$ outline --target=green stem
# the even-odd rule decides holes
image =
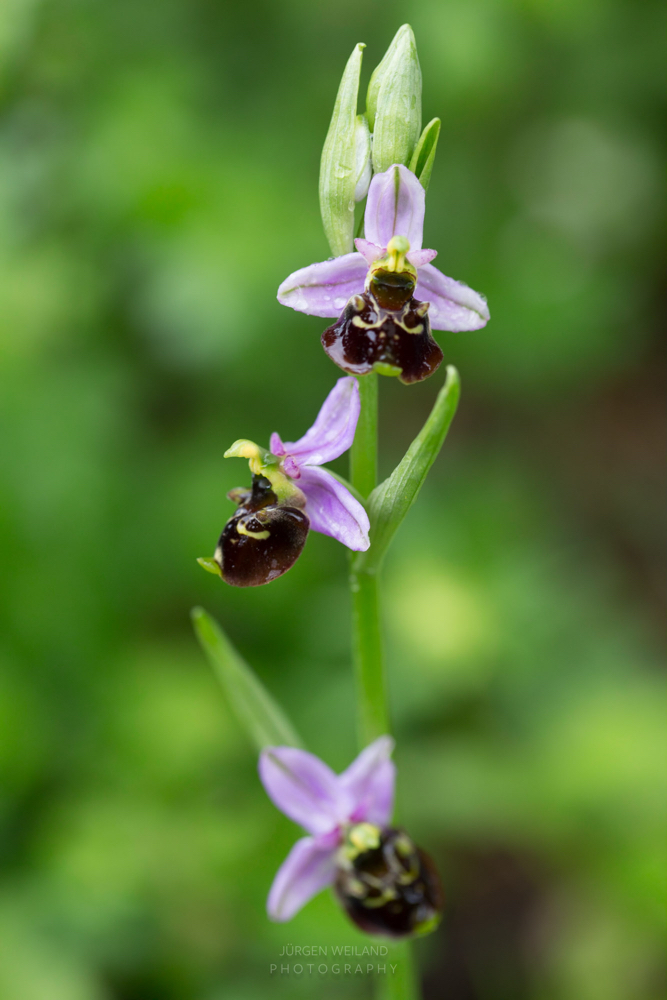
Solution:
[[[378,574],[358,573],[351,571],[350,578],[352,609],[353,654],[357,688],[357,721],[359,742],[361,749],[390,730],[380,618]]]
[[[377,474],[378,415],[378,375],[373,372],[358,379],[361,405],[361,410],[350,455],[350,477],[352,485],[365,500],[376,486]]]
[[[368,571],[356,566],[352,552],[350,579],[352,603],[352,645],[357,691],[357,721],[360,750],[380,736],[390,732],[389,710],[382,638],[378,568]],[[350,458],[350,479],[352,487],[366,500],[375,487],[377,479],[378,423],[378,375],[374,372],[359,379],[361,410]],[[420,992],[415,968],[411,941],[392,946],[390,956],[394,972],[378,978],[376,993],[378,1000],[419,1000]]]
[[[350,579],[352,602],[352,645],[357,687],[358,737],[362,749],[379,736],[389,732],[389,720],[380,617],[378,573],[356,572],[352,556]],[[376,485],[378,438],[378,375],[374,372],[359,379],[361,410],[350,458],[350,483],[365,501]]]
[[[390,946],[387,958],[388,973],[387,978],[378,978],[377,995],[377,1000],[420,1000],[421,994],[414,958],[414,949],[411,941],[406,941]],[[391,975],[391,966],[394,966],[395,970]]]

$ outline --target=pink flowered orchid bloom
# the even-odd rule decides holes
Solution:
[[[338,457],[350,448],[353,442],[360,411],[359,387],[356,379],[352,377],[340,378],[327,397],[312,427],[297,442],[283,442],[277,432],[271,435],[270,452],[281,460],[283,470],[306,496],[306,511],[312,529],[335,538],[350,549],[360,551],[368,550],[370,522],[364,507],[332,473],[320,466]]]
[[[352,295],[363,293],[370,266],[387,255],[389,242],[395,237],[402,237],[408,240],[410,248],[406,255],[407,261],[417,270],[416,299],[430,302],[429,316],[432,329],[454,332],[469,331],[484,328],[490,317],[485,299],[466,285],[446,276],[430,263],[438,255],[436,250],[422,248],[425,207],[425,191],[416,176],[404,165],[394,165],[386,171],[375,175],[370,185],[364,219],[365,238],[355,240],[357,251],[304,267],[290,275],[279,287],[277,299],[283,304],[306,314],[329,318],[337,318]]]
[[[315,895],[336,880],[337,856],[347,829],[366,822],[384,830],[390,822],[393,808],[395,769],[390,757],[394,744],[390,736],[382,736],[367,747],[342,774],[337,775],[321,760],[308,752],[291,747],[269,747],[262,752],[259,762],[259,774],[268,796],[282,812],[304,828],[310,835],[297,841],[275,876],[267,901],[267,912],[274,921],[288,921]]]
[[[348,376],[338,380],[323,404],[313,426],[297,442],[283,442],[277,433],[272,434],[269,452],[248,439],[239,439],[225,452],[225,457],[240,457],[248,459],[253,478],[251,489],[236,488],[227,495],[238,507],[224,527],[212,558],[202,557],[198,561],[207,571],[217,574],[230,585],[242,587],[263,585],[276,579],[291,568],[302,552],[310,529],[333,537],[352,550],[363,551],[369,548],[369,518],[363,506],[334,474],[321,466],[339,456],[352,446],[360,411],[359,387],[356,379]]]

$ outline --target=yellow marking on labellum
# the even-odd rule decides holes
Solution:
[[[399,835],[394,842],[394,847],[398,854],[404,857],[408,857],[412,854],[414,849],[411,840],[407,837],[403,835]]]
[[[270,537],[270,531],[265,529],[260,531],[252,531],[246,528],[241,520],[236,527],[237,533],[243,535],[254,538],[258,540],[264,540]]]
[[[366,329],[371,329],[376,327],[379,325],[377,321],[373,322],[367,322],[362,319],[360,315],[356,315],[351,319],[352,324],[359,328]]]
[[[403,320],[395,316],[394,322],[402,329],[407,333],[413,335],[417,335],[422,333],[424,329],[424,324],[420,323],[413,327],[407,326]]]
[[[367,893],[367,888],[361,880],[351,879],[348,883],[347,888],[350,894],[360,899],[365,897]]]
[[[378,908],[397,898],[397,894],[395,890],[388,887],[377,897],[367,896],[364,901],[364,906],[368,908]]]
[[[409,870],[402,873],[397,876],[397,882],[402,885],[409,885],[416,881],[419,875],[419,868],[413,864]]]

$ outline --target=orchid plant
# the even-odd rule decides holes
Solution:
[[[334,257],[299,269],[279,285],[278,302],[300,312],[336,321],[321,333],[326,355],[348,374],[335,383],[311,428],[296,442],[286,442],[274,431],[267,450],[248,440],[238,439],[224,455],[248,459],[252,486],[230,491],[229,498],[237,507],[222,531],[213,556],[198,561],[233,587],[269,584],[295,565],[311,529],[332,537],[350,550],[352,633],[361,753],[340,776],[304,748],[292,723],[216,624],[201,608],[193,611],[195,630],[238,716],[260,752],[259,776],[271,800],[309,834],[297,841],[277,873],[268,896],[267,911],[271,920],[289,921],[315,894],[330,885],[347,915],[365,932],[403,940],[433,930],[442,914],[442,889],[433,863],[404,830],[393,826],[395,768],[393,762],[380,615],[381,565],[392,538],[415,499],[447,435],[459,399],[459,374],[450,366],[429,418],[395,470],[382,484],[377,484],[378,375],[395,376],[408,386],[434,374],[444,355],[431,330],[457,332],[481,329],[490,318],[484,297],[431,264],[438,252],[422,248],[426,198],[441,124],[436,118],[421,129],[421,74],[412,29],[404,24],[370,78],[365,113],[358,114],[358,95],[363,45],[356,46],[344,70],[322,156],[319,191],[323,226]],[[401,1000],[419,996],[408,941],[402,940],[393,956],[400,973],[386,994]],[[350,450],[350,483],[322,466]],[[355,203],[367,197],[362,230],[355,233]]]

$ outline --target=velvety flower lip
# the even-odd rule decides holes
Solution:
[[[352,550],[365,551],[370,545],[369,537],[370,523],[364,507],[332,473],[320,466],[336,458],[349,449],[353,442],[360,411],[359,387],[355,378],[347,376],[338,380],[326,399],[312,427],[297,442],[284,442],[276,432],[271,435],[270,444],[271,453],[282,460],[282,468],[286,475],[295,481],[306,497],[306,510],[312,529],[335,538]]]
[[[298,311],[326,318],[337,318],[352,294],[363,293],[369,268],[386,254],[388,244],[394,235],[405,237],[411,246],[406,259],[417,270],[416,299],[430,302],[430,315],[431,328],[453,332],[471,331],[484,327],[490,318],[487,304],[484,298],[464,284],[446,276],[431,264],[437,253],[430,249],[422,249],[425,202],[425,192],[417,177],[403,165],[395,164],[383,173],[376,174],[371,181],[364,218],[365,238],[354,240],[357,251],[301,268],[285,279],[278,289],[278,301]]]
[[[320,890],[334,882],[337,868],[336,855],[343,840],[345,829],[354,824],[368,822],[384,828],[389,824],[393,808],[395,768],[390,758],[394,745],[392,737],[382,736],[367,747],[342,774],[336,775],[323,761],[308,752],[292,747],[268,747],[260,755],[259,774],[268,796],[282,812],[305,828],[310,835],[297,841],[276,875],[267,902],[268,915],[275,921],[288,921]]]

